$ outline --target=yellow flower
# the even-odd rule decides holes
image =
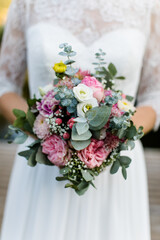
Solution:
[[[53,70],[57,73],[62,73],[66,71],[67,67],[62,61],[59,63],[55,63],[55,66],[54,64]]]

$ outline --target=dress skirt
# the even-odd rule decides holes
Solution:
[[[53,166],[46,166],[38,164],[33,168],[27,165],[27,161],[23,158],[17,155],[15,161],[10,181],[1,233],[1,240],[93,240],[150,240],[150,229],[146,169],[143,149],[140,141],[137,140],[135,150],[123,152],[124,154],[132,158],[132,162],[128,170],[128,179],[124,181],[120,169],[117,174],[111,175],[108,168],[96,178],[95,182],[96,190],[91,186],[83,196],[79,196],[71,189],[64,189],[65,182],[58,182],[54,179],[60,174],[58,168]],[[30,137],[27,142],[18,148],[18,152],[26,149],[25,146],[29,145],[32,140]]]

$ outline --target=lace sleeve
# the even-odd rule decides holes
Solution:
[[[142,77],[140,83],[138,95],[138,106],[152,106],[152,108],[156,111],[157,117],[155,125],[154,130],[157,130],[160,124],[160,108],[159,104],[160,98],[160,27],[159,29],[160,23],[160,4],[159,0],[157,0],[157,1],[153,10],[153,13],[151,19],[151,28],[150,35],[148,41],[145,55],[144,59],[144,63],[142,71]]]
[[[0,96],[8,92],[15,92],[19,94],[21,93],[26,67],[25,38],[24,29],[25,31],[24,14],[24,1],[22,0],[13,0],[10,7],[9,12],[8,19],[5,28],[2,45],[0,57]]]

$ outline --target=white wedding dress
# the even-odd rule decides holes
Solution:
[[[11,7],[1,50],[0,71],[0,94],[2,95],[8,92],[13,92],[21,93],[25,72],[27,65],[29,74],[29,85],[31,96],[36,93],[39,86],[43,86],[53,80],[54,74],[52,68],[53,64],[64,59],[58,55],[60,43],[67,42],[72,45],[77,54],[77,65],[83,69],[93,70],[94,54],[100,47],[107,53],[106,58],[108,63],[113,62],[117,67],[119,74],[125,76],[127,80],[117,82],[117,86],[126,93],[135,97],[138,91],[138,105],[145,106],[152,106],[157,114],[155,129],[159,126],[160,114],[159,102],[160,96],[160,14],[160,4],[159,0],[70,0],[13,0]],[[58,168],[38,165],[34,168],[27,166],[26,160],[17,155],[11,177],[6,204],[1,234],[1,240],[130,240],[150,240],[150,228],[148,202],[148,195],[145,163],[143,151],[140,141],[138,141],[134,150],[124,153],[132,157],[132,163],[128,171],[128,180],[124,180],[120,172],[112,176],[107,168],[95,181],[97,190],[91,187],[81,198],[72,189],[64,189],[64,183],[55,181],[55,177],[60,174]],[[33,139],[28,139],[26,144],[19,146],[18,151],[23,150]]]

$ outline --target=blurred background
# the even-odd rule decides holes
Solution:
[[[159,131],[150,133],[144,137],[143,136],[142,142],[145,149],[145,153],[147,166],[148,175],[149,191],[150,206],[151,222],[152,240],[160,240],[160,181],[160,128]],[[7,131],[7,123],[1,114],[0,117],[0,228],[2,220],[4,207],[8,185],[8,183],[12,167],[17,146],[13,144],[14,145],[9,145],[4,138]],[[8,8],[12,0],[0,0],[0,48],[1,44],[8,11]],[[27,73],[23,89],[23,94],[24,98],[29,97],[29,94],[27,80]],[[126,240],[128,239],[123,239]]]

